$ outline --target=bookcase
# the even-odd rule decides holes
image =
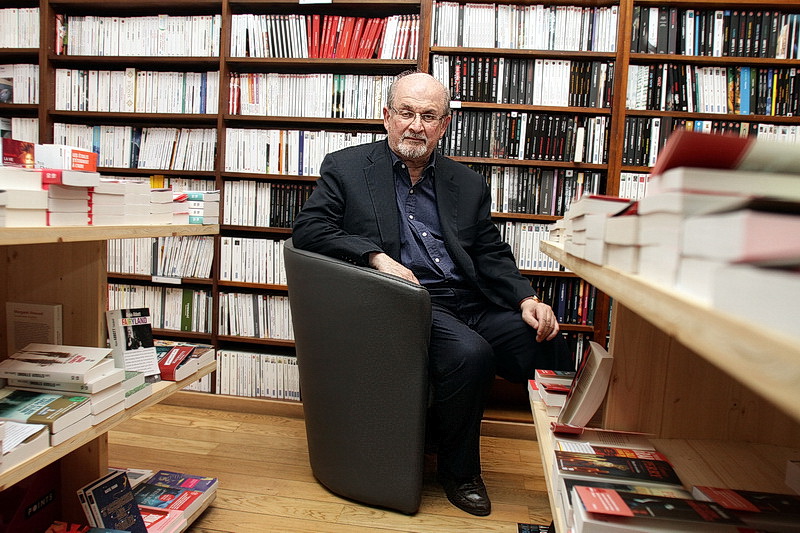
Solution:
[[[128,158],[100,168],[104,174],[143,177],[159,175],[182,186],[222,190],[219,237],[215,238],[214,263],[209,279],[181,278],[184,287],[210,293],[209,332],[158,329],[158,336],[212,343],[217,347],[292,355],[294,341],[265,334],[245,335],[221,327],[221,295],[281,299],[288,291],[280,279],[259,280],[239,278],[226,271],[222,253],[231,239],[277,243],[289,237],[292,217],[316,179],[315,168],[325,151],[384,135],[379,112],[382,79],[414,66],[457,84],[450,73],[456,63],[465,67],[461,81],[476,81],[455,91],[453,127],[442,146],[444,152],[482,172],[499,191],[502,186],[514,204],[498,202],[493,216],[505,235],[540,234],[560,216],[571,193],[580,188],[613,195],[631,193],[629,180],[637,179],[640,194],[658,147],[672,127],[732,128],[742,122],[750,133],[799,125],[795,99],[775,112],[743,114],[741,99],[728,110],[683,107],[682,74],[705,68],[730,71],[734,89],[744,69],[777,69],[784,87],[800,63],[795,52],[782,59],[768,56],[712,55],[716,50],[680,48],[680,25],[660,27],[668,46],[659,48],[657,30],[654,48],[640,48],[643,12],[673,13],[709,16],[736,10],[790,14],[800,13],[800,1],[589,0],[528,2],[435,2],[431,0],[333,0],[325,4],[271,0],[12,0],[12,6],[40,8],[40,48],[36,49],[0,49],[2,62],[32,62],[40,66],[40,104],[0,104],[0,116],[39,118],[39,141],[49,142],[98,127],[133,139],[162,127],[206,134],[201,151],[208,156],[202,166],[157,164],[141,169]],[[323,29],[325,17],[352,16],[368,19],[418,18],[416,53],[397,58],[321,57],[297,52],[298,41],[252,40],[254,28],[271,28],[275,36],[302,16],[311,21],[316,14]],[[112,49],[81,55],[60,51],[54,36],[68,17],[105,20],[159,16],[165,29],[181,16],[208,24],[208,34],[188,52],[138,56],[147,47],[126,52]],[[57,82],[68,71],[88,76],[91,71],[127,72],[131,70],[155,75],[206,76],[201,106],[167,111],[134,100],[133,107],[92,106],[77,90],[77,107],[63,105]],[[575,318],[564,321],[563,331],[604,343],[609,337],[610,298],[572,273],[554,270],[533,263],[521,269],[542,292],[556,296],[563,290],[571,303],[585,290],[594,300],[592,320],[586,323],[587,309],[571,307]],[[629,105],[630,70],[659,74],[676,88],[680,98],[650,106]],[[320,106],[322,92],[342,85],[355,95],[365,92],[373,97]],[[165,287],[175,286],[149,275],[110,273],[112,283]],[[468,30],[460,33],[441,22],[469,5]],[[516,73],[517,83],[492,86],[496,68]],[[555,138],[564,141],[557,149],[544,149],[540,143]],[[521,138],[507,137],[508,126],[531,133]],[[524,391],[514,389],[512,404],[524,406]],[[229,404],[232,398],[197,399],[190,401]],[[494,42],[478,32],[497,25]],[[287,143],[303,140],[304,152],[290,150]],[[256,400],[246,399],[247,409],[264,409]],[[570,184],[551,191],[541,183]],[[554,25],[541,25],[549,12]],[[562,203],[541,200],[555,194]],[[264,402],[280,410],[284,402]]]
[[[219,230],[216,226],[111,226],[82,228],[0,228],[0,247],[2,251],[0,301],[20,301],[38,303],[60,303],[63,307],[64,344],[100,347],[106,345],[105,308],[106,290],[106,240],[115,238],[154,237],[165,235],[187,235],[212,234]],[[61,496],[62,508],[58,515],[65,520],[81,523],[86,519],[74,491],[104,474],[107,467],[107,432],[121,422],[179,390],[189,383],[214,370],[216,365],[212,364],[180,382],[162,382],[155,384],[153,394],[147,399],[57,446],[51,447],[0,475],[0,491],[4,490],[50,464],[58,461],[61,474],[61,487],[55,488]],[[6,358],[6,332],[4,326],[0,332],[0,357]],[[0,307],[0,322],[6,324],[5,304]]]
[[[668,456],[685,485],[705,485],[785,493],[784,477],[787,460],[800,458],[800,390],[796,387],[800,364],[800,353],[795,339],[776,331],[756,326],[640,278],[570,256],[556,243],[543,243],[544,250],[615,299],[610,353],[614,356],[611,380],[602,413],[601,426],[610,429],[647,433],[658,450]],[[550,421],[541,402],[532,402],[536,429],[555,520],[562,531],[565,517],[552,498],[554,491],[552,475],[553,449]]]

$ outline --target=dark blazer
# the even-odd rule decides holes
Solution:
[[[384,252],[395,260],[400,261],[399,211],[396,204],[392,165],[388,144],[386,140],[347,148],[327,155],[321,165],[317,186],[295,219],[292,237],[295,247],[342,259],[361,265],[367,265],[369,252]],[[467,167],[436,153],[435,188],[443,235],[449,253],[461,271],[495,303],[515,310],[522,299],[535,294],[528,280],[520,274],[509,245],[501,240],[499,231],[490,218],[491,197],[485,178]]]

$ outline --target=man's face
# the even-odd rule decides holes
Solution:
[[[392,108],[384,108],[384,124],[387,131],[389,145],[392,150],[405,160],[413,160],[426,161],[445,132],[452,118],[444,115],[445,111],[442,107],[443,98],[441,86],[429,76],[422,74],[412,74],[396,82],[394,103]]]

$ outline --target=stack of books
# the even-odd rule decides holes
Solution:
[[[151,205],[151,191],[149,180],[129,179],[102,178],[92,194],[92,225],[127,225],[150,224]]]
[[[0,363],[0,376],[9,379],[9,385],[0,390],[2,410],[0,418],[25,423],[46,424],[50,430],[50,445],[56,445],[121,411],[124,407],[124,392],[121,386],[123,372],[115,367],[109,349],[36,343],[31,343]]]
[[[0,421],[0,474],[32,457],[50,446],[50,434],[46,425],[21,423],[10,421]]]
[[[794,318],[796,303],[800,296],[800,177],[796,150],[787,149],[786,143],[759,138],[700,133],[679,129],[668,140],[654,167],[646,197],[638,201],[636,216],[615,216],[606,222],[606,245],[628,250],[624,259],[612,260],[610,256],[605,263],[668,286],[721,310],[764,325],[794,337],[800,336],[800,324]]]
[[[605,225],[608,218],[629,208],[633,201],[629,199],[603,195],[590,194],[582,196],[571,203],[569,209],[565,212],[564,221],[557,229],[558,240],[563,243],[565,251],[575,256],[597,264],[606,264],[606,247],[604,239]]]
[[[173,531],[166,526],[170,523],[188,523],[191,516],[205,508],[216,497],[217,478],[194,475],[165,470],[158,470],[152,477],[141,483],[134,489],[134,495],[142,515],[147,517],[147,521],[159,524],[157,531]],[[148,525],[148,531],[154,531],[152,525]]]
[[[89,207],[88,196],[92,186],[99,182],[100,174],[96,172],[96,154],[68,146],[55,144],[40,144],[6,138],[2,139],[3,161],[0,171],[0,189],[4,191],[0,196],[0,225],[8,227],[41,226],[89,225],[88,213]]]
[[[180,381],[193,374],[203,367],[215,360],[215,350],[212,345],[179,342],[157,339],[155,345],[160,373],[162,380],[171,381]]]
[[[179,198],[186,196],[186,206],[189,215],[188,219],[188,223],[193,224],[219,224],[220,202],[220,194],[218,190],[213,191],[187,191],[180,193],[176,193]]]
[[[147,381],[144,372],[124,370],[124,380],[122,384],[125,396],[124,405],[126,409],[135,405],[147,398],[152,394],[152,382]]]

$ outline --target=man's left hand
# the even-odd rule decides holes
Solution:
[[[541,342],[545,340],[552,340],[558,333],[560,328],[553,311],[549,305],[532,299],[526,299],[521,304],[522,319],[532,327],[537,330],[537,334],[536,338],[537,342]]]

